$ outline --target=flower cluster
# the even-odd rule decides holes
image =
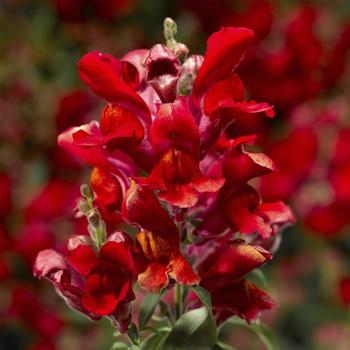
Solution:
[[[39,252],[34,265],[34,275],[49,279],[69,306],[95,320],[106,316],[123,332],[127,331],[131,318],[130,302],[135,299],[134,286],[136,282],[147,292],[160,293],[173,287],[199,285],[210,293],[212,301],[212,312],[219,324],[235,314],[251,323],[263,310],[271,309],[275,304],[271,298],[246,278],[247,274],[271,259],[279,240],[279,229],[295,220],[288,206],[279,201],[263,203],[251,180],[275,171],[276,167],[267,155],[250,150],[257,136],[244,124],[247,118],[274,118],[273,106],[246,99],[243,83],[235,71],[253,40],[254,34],[250,29],[225,27],[209,37],[205,56],[190,55],[187,47],[174,39],[177,24],[168,18],[163,22],[166,45],[158,44],[149,49],[131,51],[119,60],[108,54],[95,51],[85,55],[78,63],[80,78],[98,96],[107,102],[101,113],[99,121],[68,129],[59,135],[58,142],[62,148],[92,167],[91,186],[82,186],[83,198],[78,201],[78,215],[87,217],[89,225],[87,234],[73,236],[68,241],[66,254],[62,254],[50,249]],[[183,296],[189,308],[201,302],[190,293]],[[235,132],[226,133],[228,127]]]

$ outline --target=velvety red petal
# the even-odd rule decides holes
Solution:
[[[127,242],[121,242],[107,241],[101,248],[99,254],[99,260],[110,263],[114,265],[124,271],[132,274],[134,271],[134,264],[131,252],[130,247]]]
[[[69,252],[67,258],[70,264],[74,270],[81,274],[85,276],[90,273],[91,270],[95,267],[98,262],[97,256],[96,255],[92,248],[86,245],[81,244],[74,249]]]
[[[92,172],[91,177],[91,186],[95,194],[95,201],[98,205],[107,210],[110,209],[112,210],[120,207],[122,200],[122,189],[120,184],[117,178],[100,168],[95,167]]]
[[[242,59],[247,49],[253,40],[254,34],[251,30],[244,28],[234,28],[226,27],[217,32],[216,32],[209,37],[207,43],[207,48],[204,61],[199,71],[194,84],[193,94],[195,98],[199,98],[211,85],[225,78],[230,75],[232,71],[236,68]]]
[[[193,285],[198,283],[199,282],[199,278],[193,271],[191,267],[187,261],[186,261],[182,255],[179,255],[171,261],[170,260],[168,276],[178,281],[176,282],[183,285]]]
[[[92,143],[86,141],[86,135],[100,138],[101,134],[98,123],[94,121],[88,124],[78,127],[71,128],[62,133],[58,137],[58,145],[63,148],[76,157],[87,164],[98,167],[110,172],[117,174],[121,171],[129,175],[136,174],[136,167],[131,158],[121,151],[117,150],[109,151],[99,145],[96,145],[95,141]]]
[[[204,102],[204,110],[206,114],[210,115],[221,103],[221,101],[229,100],[238,101],[242,101],[245,97],[245,93],[243,84],[241,80],[237,74],[233,74],[228,78],[220,81],[210,87],[205,95]]]
[[[150,131],[150,136],[153,149],[159,154],[163,154],[172,148],[192,153],[192,154],[197,155],[199,147],[199,131],[192,114],[188,106],[188,99],[185,97],[180,97],[173,103],[161,104],[158,110],[156,117],[153,122]]]
[[[211,290],[231,283],[240,279],[249,272],[260,266],[272,258],[271,254],[260,247],[256,247],[246,243],[243,241],[235,241],[222,251],[218,257],[217,261],[212,263],[212,266],[201,275],[201,285],[206,289]]]
[[[249,323],[253,321],[259,316],[262,311],[269,310],[277,306],[276,305],[273,300],[264,292],[251,283],[245,280],[240,281],[217,289],[212,292],[213,312],[219,324],[223,322],[230,317],[236,315],[248,321]]]
[[[242,145],[227,151],[224,156],[222,165],[223,173],[227,183],[237,186],[242,185],[252,179],[256,177],[260,177],[268,174],[272,172],[277,170],[273,162],[269,157],[262,153],[258,153],[248,152],[241,149]]]
[[[122,208],[122,214],[124,218],[130,222],[138,224],[143,228],[150,231],[159,232],[168,236],[178,237],[178,232],[176,226],[165,209],[161,205],[151,189],[144,186],[141,186],[133,182],[124,197]],[[157,221],[153,219],[157,217]]]
[[[95,93],[109,102],[118,104],[133,112],[137,115],[140,115],[145,122],[150,122],[150,113],[146,104],[140,96],[125,82],[120,77],[122,72],[120,62],[115,59],[111,55],[107,55],[100,52],[95,51],[87,54],[82,57],[78,64],[78,66],[80,77],[86,84],[88,84]]]
[[[270,236],[272,232],[271,226],[259,214],[257,210],[260,200],[258,192],[251,187],[247,185],[242,187],[233,194],[228,201],[225,207],[225,214],[226,219],[233,231],[238,231],[242,234],[248,234],[259,233],[264,239]]]
[[[162,265],[159,263],[150,263],[145,271],[138,275],[138,281],[141,287],[142,288],[153,293],[159,293],[161,289],[165,288],[168,284],[167,267]]]
[[[266,215],[271,225],[281,225],[292,224],[296,222],[296,219],[292,211],[289,206],[284,203],[280,201],[278,202],[268,203],[264,203],[260,204],[259,209],[258,209],[260,213]]]

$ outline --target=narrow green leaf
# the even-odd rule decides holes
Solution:
[[[252,271],[246,276],[248,280],[254,284],[256,284],[258,287],[265,288],[267,287],[267,281],[265,276],[261,269],[256,269]]]
[[[160,295],[156,294],[148,293],[145,297],[143,301],[139,315],[138,324],[141,331],[145,326],[151,317],[154,312],[155,309],[159,303],[160,299]]]
[[[177,321],[166,339],[162,350],[210,350],[215,344],[217,340],[217,334],[216,325],[210,311],[207,307],[202,307],[198,309],[192,310],[182,315]]]
[[[230,345],[226,343],[219,341],[218,341],[212,349],[213,350],[237,350],[237,349]]]
[[[205,289],[199,285],[195,285],[191,287],[195,294],[196,294],[203,304],[205,306],[210,310],[211,310],[211,297],[209,292]]]
[[[232,317],[234,318],[230,318],[227,322],[228,324],[235,325],[249,329],[255,333],[266,347],[267,349],[268,350],[276,350],[280,347],[278,347],[276,338],[273,333],[271,329],[265,324],[264,324],[260,321],[250,325],[248,324],[243,320],[237,317]]]
[[[118,341],[114,343],[110,349],[111,350],[126,350],[128,349],[128,345],[126,343],[119,341]]]
[[[168,332],[164,332],[166,333],[156,333],[152,334],[148,337],[142,341],[141,345],[140,345],[143,350],[160,350],[163,348],[162,345],[164,341],[168,334]]]

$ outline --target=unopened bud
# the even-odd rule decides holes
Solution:
[[[88,214],[91,208],[90,207],[86,200],[82,199],[81,198],[78,202],[78,207],[79,211],[86,215]]]
[[[175,54],[179,59],[182,62],[184,62],[186,59],[189,52],[189,50],[187,46],[185,44],[181,43],[176,43],[173,50]]]
[[[100,226],[101,222],[101,217],[99,211],[96,209],[94,209],[87,217],[89,224],[94,228],[98,228]]]
[[[173,38],[177,32],[177,26],[175,21],[169,17],[166,17],[163,24],[164,28],[164,36],[166,40],[170,40],[173,39]]]
[[[80,191],[83,197],[85,197],[87,199],[93,199],[93,193],[91,189],[87,184],[83,184],[82,186],[81,184]]]

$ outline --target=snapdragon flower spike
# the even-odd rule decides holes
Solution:
[[[251,118],[274,117],[273,109],[269,104],[246,100],[244,86],[235,70],[247,51],[254,35],[251,30],[243,28],[223,28],[209,38],[205,55],[187,56],[188,48],[174,39],[177,25],[170,19],[165,20],[166,45],[158,44],[149,49],[131,51],[120,60],[97,51],[86,54],[78,63],[80,77],[106,104],[98,121],[68,129],[59,136],[59,145],[93,168],[91,179],[92,190],[80,202],[81,211],[88,219],[90,236],[71,238],[66,257],[49,249],[38,254],[34,269],[35,276],[48,278],[70,306],[94,319],[106,316],[124,330],[130,315],[130,302],[134,297],[132,286],[136,279],[144,290],[157,293],[175,283],[189,286],[201,283],[212,295],[215,314],[220,323],[234,314],[251,322],[260,312],[271,308],[274,304],[267,295],[245,279],[245,275],[271,258],[271,254],[256,244],[269,248],[279,234],[280,228],[294,220],[291,210],[281,202],[262,203],[259,192],[247,182],[276,171],[275,165],[266,155],[247,150],[246,145],[254,142],[257,136],[247,132],[246,121]],[[120,233],[106,238],[106,226],[118,231],[122,225],[131,232],[136,230],[132,243]],[[204,243],[208,250],[202,257],[194,254],[195,261],[187,262],[187,255],[192,251],[203,251]],[[250,243],[231,239],[239,234]],[[102,224],[100,213],[106,222]]]
[[[143,270],[138,277],[138,281],[143,289],[156,293],[167,286],[171,277],[180,284],[191,285],[198,283],[198,278],[182,255],[180,249],[180,239],[178,230],[174,222],[156,198],[152,190],[146,187],[133,183],[125,196],[122,211],[124,218],[131,223],[137,224],[140,229],[136,237],[137,242],[145,260]]]
[[[101,247],[97,254],[94,249],[93,242],[86,236],[73,236],[67,243],[68,253],[65,257],[54,250],[48,249],[39,253],[34,264],[34,275],[39,278],[44,277],[52,282],[56,290],[64,299],[69,306],[94,320],[98,320],[105,315],[118,322],[119,307],[134,299],[132,284],[134,269],[134,264],[130,247],[122,233],[113,235]]]

